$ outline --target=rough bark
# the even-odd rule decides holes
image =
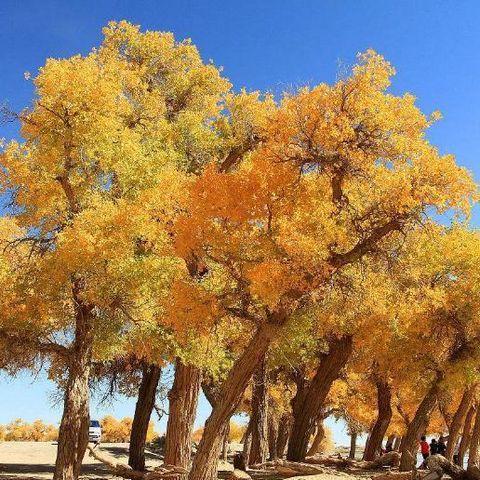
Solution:
[[[76,480],[79,476],[82,462],[88,443],[89,419],[89,401],[90,397],[89,386],[89,379],[92,360],[93,334],[93,329],[91,313],[91,307],[86,306],[79,302],[77,307],[75,333],[75,337],[68,364],[68,376],[65,388],[63,414],[59,430],[57,455],[53,480]]]
[[[436,378],[417,409],[416,413],[409,426],[402,442],[401,454],[400,471],[406,471],[410,470],[415,466],[418,447],[418,442],[421,435],[426,428],[429,417],[435,406],[439,390],[439,385],[441,378],[438,374]]]
[[[243,448],[242,453],[246,464],[248,465],[251,447],[252,433],[252,419],[251,416],[245,432],[243,442]]]
[[[225,462],[226,461],[228,460],[229,442],[230,429],[230,425],[228,425],[223,441],[222,452],[222,458]]]
[[[446,453],[446,458],[450,461],[452,461],[455,448],[459,439],[461,429],[475,393],[476,385],[475,385],[465,390],[459,405],[454,415],[451,423],[449,427],[449,435]]]
[[[476,410],[473,404],[468,411],[465,420],[460,444],[459,449],[458,463],[462,466],[464,465],[464,461],[465,455],[469,448],[470,444],[471,436],[472,424],[474,420]]]
[[[333,382],[337,379],[348,360],[351,354],[353,346],[353,337],[349,335],[338,338],[331,339],[329,342],[329,350],[328,354],[323,355],[315,375],[307,389],[306,394],[301,397],[296,399],[293,405],[293,414],[294,420],[288,446],[287,459],[291,461],[300,461],[304,460],[307,452],[309,436],[313,429],[315,421],[318,417],[324,404]]]
[[[145,449],[148,430],[151,414],[154,406],[157,389],[161,373],[161,369],[156,365],[151,365],[145,364],[143,368],[142,378],[138,393],[130,438],[129,453],[129,459],[128,463],[134,470],[143,471],[145,468]]]
[[[480,408],[477,407],[477,411],[475,417],[475,422],[473,427],[471,436],[469,454],[468,463],[468,467],[478,466],[479,462],[479,455],[480,433]]]
[[[196,414],[201,383],[201,371],[195,366],[183,364],[181,360],[177,359],[175,365],[175,374],[173,386],[168,395],[169,403],[169,414],[166,433],[165,450],[165,463],[178,466],[185,468],[189,467],[191,455],[193,426]],[[223,434],[220,440],[223,441]]]
[[[321,443],[323,440],[325,436],[325,430],[323,424],[323,418],[322,418],[317,421],[317,424],[315,436],[311,446],[310,447],[308,451],[306,456],[308,457],[316,455],[319,451]]]
[[[267,459],[268,453],[268,411],[267,388],[267,373],[266,360],[264,359],[255,371],[253,375],[252,402],[252,434],[251,445],[248,465],[264,463]]]
[[[357,433],[358,432],[352,432],[350,435],[350,445],[349,458],[351,459],[355,459],[356,453]]]
[[[468,466],[467,470],[465,470],[459,466],[448,460],[444,457],[440,455],[434,455],[427,458],[425,462],[429,470],[437,475],[438,480],[439,480],[446,474],[450,476],[454,480],[480,480],[480,471],[477,466]],[[428,478],[431,478],[430,474]]]
[[[371,432],[367,447],[365,448],[364,460],[369,461],[373,461],[377,455],[381,450],[383,439],[390,423],[392,417],[391,398],[391,387],[387,381],[379,378],[376,382],[377,394],[377,404],[378,412],[375,424]]]
[[[221,442],[229,421],[239,404],[246,387],[255,370],[263,360],[272,341],[278,334],[279,329],[286,323],[287,317],[284,313],[271,314],[268,321],[259,327],[241,356],[234,364],[222,386],[221,395],[205,425],[204,431],[189,476],[189,480],[214,480],[216,476],[218,459],[221,447]]]
[[[277,413],[273,411],[273,409],[269,407],[268,418],[268,442],[269,456],[269,460],[274,461],[278,458],[277,445],[279,429],[279,421]]]
[[[292,419],[290,414],[284,414],[280,420],[279,425],[277,441],[276,445],[277,457],[282,459],[285,453],[285,452],[289,437],[292,423]]]

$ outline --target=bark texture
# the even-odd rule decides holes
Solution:
[[[369,461],[373,461],[377,455],[381,450],[383,439],[390,423],[392,417],[391,398],[392,397],[391,388],[387,381],[380,378],[376,380],[377,398],[377,404],[378,412],[376,421],[371,432],[367,447],[365,448],[364,460]]]
[[[310,447],[307,453],[307,457],[313,456],[317,454],[319,451],[321,443],[323,440],[325,436],[325,430],[323,424],[323,418],[322,418],[317,421],[317,424],[315,436],[311,446]]]
[[[202,377],[201,372],[197,367],[183,364],[181,360],[177,359],[175,365],[175,374],[173,386],[168,395],[169,401],[169,414],[166,433],[165,450],[165,456],[164,460],[165,464],[188,468],[191,456],[193,426],[197,410],[198,400]],[[223,441],[223,435],[220,440]]]
[[[90,398],[89,385],[89,379],[92,360],[93,334],[93,319],[91,315],[92,308],[77,302],[75,337],[69,359],[67,383],[65,389],[63,414],[59,430],[57,455],[53,480],[75,480],[79,476],[82,462],[88,443],[89,419],[89,402]]]
[[[145,470],[145,449],[148,429],[152,411],[155,404],[156,393],[161,373],[161,369],[156,365],[149,365],[145,364],[143,368],[141,383],[139,389],[132,426],[129,449],[129,459],[128,463],[134,470],[141,471]]]
[[[268,410],[267,387],[267,373],[266,360],[264,359],[255,371],[253,375],[252,402],[251,435],[251,444],[248,465],[264,463],[267,459],[268,453]]]
[[[471,404],[475,393],[476,385],[466,389],[463,395],[460,403],[454,415],[449,428],[449,435],[446,453],[446,458],[450,461],[452,461],[455,448],[459,439],[461,428]]]
[[[280,420],[279,424],[277,440],[276,446],[277,454],[277,458],[283,458],[287,445],[292,423],[292,419],[290,414],[284,414]]]
[[[305,459],[308,447],[309,437],[314,427],[314,423],[321,411],[332,384],[337,379],[348,360],[351,354],[353,346],[353,340],[352,336],[345,336],[329,340],[329,352],[322,357],[315,375],[305,393],[296,397],[293,403],[293,414],[294,420],[288,446],[287,459],[291,461],[301,461]]]
[[[356,453],[357,433],[358,432],[352,432],[350,435],[350,445],[349,458],[351,459],[355,459]]]
[[[276,336],[279,330],[286,322],[287,318],[286,314],[272,314],[267,322],[261,325],[253,336],[242,355],[234,364],[222,386],[221,395],[205,425],[204,432],[190,471],[189,480],[215,480],[216,476],[218,459],[221,447],[221,443],[230,419],[238,406],[247,385],[253,373],[263,360],[272,341]]]
[[[465,455],[469,448],[470,444],[472,429],[472,424],[474,420],[476,410],[473,404],[468,411],[466,416],[462,433],[462,436],[459,448],[459,452],[458,461],[459,465],[464,466],[464,461]]]
[[[480,408],[477,407],[474,424],[471,436],[469,454],[468,463],[468,467],[478,466],[479,462],[479,455],[480,433]]]
[[[402,441],[400,471],[407,471],[412,470],[416,462],[416,458],[418,447],[418,442],[421,435],[424,431],[431,413],[435,407],[439,390],[440,376],[437,375],[437,377],[420,404],[412,420],[409,425],[405,436]]]
[[[279,429],[279,419],[277,413],[273,411],[273,409],[269,407],[268,418],[268,442],[269,456],[269,460],[274,461],[278,458],[277,445]]]

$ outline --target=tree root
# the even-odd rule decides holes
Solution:
[[[134,470],[128,465],[120,462],[97,449],[89,445],[88,447],[89,455],[107,466],[111,472],[115,475],[132,480],[152,480],[172,478],[187,474],[189,470],[173,465],[165,465],[156,467],[152,470],[140,471]]]

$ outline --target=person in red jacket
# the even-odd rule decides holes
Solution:
[[[429,457],[430,451],[430,447],[427,441],[425,436],[422,436],[421,439],[420,444],[420,448],[421,454],[424,460],[424,461],[421,466],[425,466],[425,460]]]

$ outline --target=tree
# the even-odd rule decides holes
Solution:
[[[77,56],[63,60],[49,60],[34,81],[37,95],[32,108],[19,114],[25,143],[10,142],[2,155],[2,193],[11,193],[15,217],[22,232],[4,240],[11,249],[26,245],[27,254],[13,284],[17,300],[10,304],[2,323],[3,339],[13,347],[14,342],[30,345],[32,355],[47,355],[65,393],[64,414],[60,427],[55,479],[73,479],[78,477],[88,438],[88,386],[92,361],[100,344],[109,348],[101,354],[111,354],[123,344],[121,333],[134,328],[142,321],[156,323],[158,316],[158,301],[167,291],[172,279],[183,272],[183,265],[169,247],[169,225],[186,177],[186,158],[198,164],[211,155],[212,119],[220,110],[220,97],[230,88],[214,66],[203,64],[195,47],[188,42],[176,43],[172,35],[156,32],[140,33],[138,28],[122,21],[104,28],[105,40],[102,46],[85,57]],[[135,48],[140,48],[149,57],[149,64],[135,56]],[[67,377],[62,378],[60,365],[67,366]]]
[[[367,254],[386,249],[399,231],[406,233],[418,227],[420,219],[431,206],[443,211],[447,208],[468,208],[469,199],[475,188],[467,173],[456,166],[452,156],[442,156],[425,140],[424,131],[432,123],[415,106],[412,96],[398,97],[385,93],[393,70],[382,57],[370,52],[361,58],[352,75],[332,86],[322,85],[286,97],[268,123],[266,140],[234,170],[224,174],[214,166],[208,167],[191,186],[187,212],[176,224],[177,251],[184,256],[193,254],[209,265],[213,265],[236,287],[224,289],[219,297],[226,313],[241,319],[254,330],[249,343],[236,361],[222,387],[222,401],[215,406],[207,423],[190,475],[190,480],[209,480],[214,477],[222,436],[249,380],[271,344],[294,314],[310,302],[319,301],[330,285],[346,266],[357,263]]]

